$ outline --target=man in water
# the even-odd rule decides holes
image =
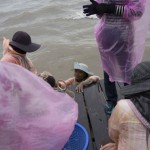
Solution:
[[[95,83],[99,81],[100,79],[100,77],[98,76],[93,75],[93,73],[89,71],[88,66],[86,64],[75,62],[74,65],[74,77],[68,78],[70,79],[65,80],[65,83],[67,87],[73,85],[77,85],[76,90],[78,92],[83,92],[83,88],[93,83]],[[60,82],[60,86],[62,86],[63,88],[64,84],[63,82],[62,82]]]

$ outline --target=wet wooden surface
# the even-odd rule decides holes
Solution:
[[[84,88],[84,92],[82,93],[77,93],[75,89],[75,86],[68,88],[74,92],[75,92],[75,100],[78,104],[79,112],[78,122],[84,126],[88,132],[90,138],[88,150],[99,150],[101,145],[103,145],[109,142],[110,140],[108,134],[108,124],[107,117],[104,111],[104,106],[106,98],[105,90],[104,87],[104,83],[102,79],[101,81],[88,87]],[[121,86],[117,85],[117,89],[119,92],[120,87]],[[119,97],[121,97],[119,93],[118,91]]]

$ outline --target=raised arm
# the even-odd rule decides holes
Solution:
[[[75,78],[73,77],[70,78],[62,82],[62,80],[58,80],[60,81],[58,83],[60,87],[64,89],[65,88],[69,87],[69,86],[73,85],[73,84],[75,80]]]
[[[90,85],[91,83],[95,83],[101,79],[99,76],[98,76],[92,75],[94,76],[91,76],[84,81],[83,80],[83,85],[86,86]]]
[[[121,17],[131,20],[129,19],[134,20],[139,19],[142,15],[144,11],[145,1],[143,0],[130,0],[127,4],[123,5],[121,5],[114,3],[108,4],[104,3],[100,3],[93,0],[89,0],[93,3],[89,5],[84,5],[83,8],[83,13],[87,15],[86,16],[94,15],[95,14],[99,15],[108,14],[113,14],[117,16],[123,16]]]

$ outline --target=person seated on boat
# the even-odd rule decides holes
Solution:
[[[25,54],[33,52],[39,49],[41,45],[34,43],[32,43],[30,35],[28,33],[21,31],[17,31],[13,36],[11,42],[9,39],[3,38],[3,56],[1,60],[1,61],[6,62],[8,62],[16,64],[21,66],[34,73],[37,73],[35,68],[32,62]]]
[[[121,89],[121,93],[125,96],[129,96],[129,99],[124,99],[119,101],[113,111],[111,116],[109,120],[109,134],[110,138],[114,141],[114,143],[110,143],[105,145],[100,148],[100,150],[149,150],[150,148],[150,62],[142,62],[135,67],[132,73],[131,80],[131,84],[126,86]]]
[[[43,72],[39,74],[39,78],[40,77],[45,81],[52,87],[53,87],[53,89],[58,91],[61,92],[65,92],[66,93],[73,98],[75,97],[75,95],[73,91],[68,90],[66,85],[65,82],[66,81],[60,80],[56,81],[56,80],[53,75],[49,72],[47,71],[43,71]],[[59,83],[59,82],[63,83],[64,86],[62,88]]]
[[[90,72],[88,67],[87,65],[83,63],[75,62],[74,65],[74,77],[72,77],[66,80],[65,81],[66,86],[68,87],[72,85],[77,85],[76,90],[78,92],[83,92],[83,88],[93,83],[94,83],[98,82],[101,78],[99,76],[95,76],[92,72]],[[63,82],[59,82],[60,86],[63,87],[64,85],[64,83]]]
[[[41,79],[36,75],[24,68],[18,65],[12,63],[4,62],[0,62],[0,124],[0,150],[62,150],[72,133],[76,122],[78,117],[78,107],[76,102],[66,94],[57,92],[50,87],[46,82]]]

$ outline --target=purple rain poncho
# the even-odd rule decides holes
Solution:
[[[77,120],[78,110],[76,102],[70,97],[66,94],[57,92],[52,89],[49,84],[39,77],[20,66],[10,63],[4,62],[0,62],[0,150],[61,150],[64,145],[68,140],[71,134],[74,129],[74,126]]]
[[[124,11],[123,16],[118,16],[107,14],[103,15],[102,17],[99,15],[100,20],[95,29],[96,39],[98,46],[101,58],[102,64],[102,66],[104,70],[109,76],[110,81],[116,81],[121,82],[130,83],[131,72],[136,65],[142,61],[144,50],[146,34],[148,31],[149,24],[150,20],[149,13],[150,15],[150,2],[147,0],[97,0],[98,3],[110,3],[112,2],[119,5],[124,5]],[[141,14],[143,15],[138,17],[137,14]]]

